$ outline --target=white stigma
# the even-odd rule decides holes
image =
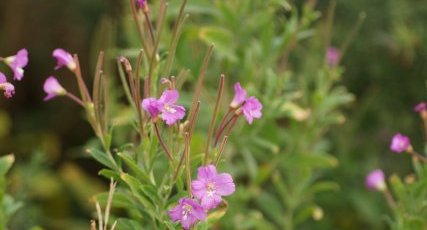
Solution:
[[[215,187],[214,183],[210,182],[209,182],[206,184],[207,194],[210,198],[211,197],[215,194]]]

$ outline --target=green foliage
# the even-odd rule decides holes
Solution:
[[[110,228],[116,221],[116,229],[179,229],[180,225],[172,222],[166,213],[183,197],[187,195],[184,165],[179,172],[175,171],[184,150],[185,142],[181,126],[171,129],[160,127],[163,138],[174,151],[174,160],[169,162],[160,146],[151,123],[144,117],[145,131],[141,132],[138,117],[138,106],[134,104],[128,78],[122,64],[114,62],[119,54],[128,57],[134,71],[140,66],[139,80],[143,81],[152,73],[151,96],[158,96],[165,86],[158,84],[160,77],[175,76],[177,88],[181,89],[181,99],[188,109],[191,105],[192,89],[196,87],[199,74],[203,71],[203,59],[208,46],[214,44],[213,55],[209,63],[200,96],[201,106],[198,122],[192,134],[190,167],[193,173],[203,160],[207,132],[215,101],[219,76],[225,74],[225,88],[220,108],[226,108],[232,96],[232,84],[238,80],[248,90],[248,94],[257,96],[264,105],[262,120],[248,126],[239,121],[229,139],[219,166],[233,175],[238,189],[223,206],[209,213],[207,222],[198,225],[196,229],[383,229],[386,223],[394,229],[426,229],[425,196],[426,170],[423,164],[410,169],[409,162],[387,152],[388,137],[398,128],[407,132],[413,123],[408,112],[413,103],[425,96],[424,76],[425,40],[426,5],[421,1],[361,1],[232,0],[189,0],[182,21],[178,19],[181,1],[170,1],[162,30],[158,18],[161,0],[152,0],[149,5],[155,36],[161,34],[156,55],[151,56],[149,50],[155,48],[149,42],[140,64],[137,62],[142,44],[128,5],[129,1],[123,1],[123,16],[118,23],[108,19],[101,22],[91,46],[91,62],[80,64],[93,72],[97,69],[95,60],[99,50],[106,48],[104,68],[108,98],[101,91],[99,105],[87,104],[87,117],[99,140],[88,140],[85,151],[73,150],[102,164],[99,175],[119,182],[112,200],[112,215],[108,224]],[[85,215],[95,207],[94,202],[98,202],[104,209],[108,204],[108,192],[93,196],[93,203],[86,200],[101,189],[76,167],[63,162],[62,156],[58,172],[45,168],[46,164],[32,157],[37,166],[23,165],[12,180],[31,193],[24,215],[36,210],[37,216],[27,221],[33,223],[38,221],[48,229],[53,225],[48,218],[54,210],[61,210],[52,216],[73,216],[60,224],[68,229],[86,228]],[[397,207],[387,212],[385,202],[381,195],[367,192],[363,186],[364,172],[379,164],[393,174],[390,180],[390,190],[396,199]],[[331,44],[345,49],[342,59],[344,66],[329,66],[325,60],[325,51]],[[5,205],[5,223],[19,206],[3,190],[1,198]],[[25,134],[11,148],[17,146],[23,152],[33,147],[26,140],[38,143],[38,134]],[[7,144],[12,120],[2,113],[0,117],[0,135]],[[367,16],[358,36],[353,30],[359,17]],[[50,147],[59,153],[60,145],[58,140],[49,136]],[[359,98],[352,109],[342,113],[354,99],[344,85]],[[185,21],[180,30],[175,35],[174,24]],[[337,2],[334,28],[331,15]],[[219,148],[212,148],[211,156],[217,156]],[[421,142],[422,136],[414,138],[416,147]],[[401,175],[415,174],[412,181]],[[4,188],[9,183],[3,178],[0,183]],[[109,100],[109,107],[104,105],[103,96]],[[38,117],[26,123],[38,123]],[[178,175],[175,182],[172,177],[174,173]],[[220,111],[220,118],[227,111]],[[145,33],[145,39],[149,41],[149,35]],[[116,87],[121,82],[124,88]],[[384,214],[390,216],[384,221]],[[7,165],[1,169],[7,171]]]
[[[13,153],[8,155],[2,156],[0,158],[0,205],[1,203],[0,210],[0,229],[7,229],[7,226],[11,217],[16,211],[22,207],[22,203],[15,201],[13,197],[6,193],[7,183],[7,179],[6,175],[12,166],[15,160]]]
[[[213,59],[207,80],[212,82],[216,74],[225,73],[228,83],[239,81],[249,86],[249,91],[259,97],[264,104],[262,120],[250,128],[242,126],[231,136],[232,150],[227,152],[225,164],[234,169],[234,173],[242,183],[238,189],[245,197],[230,199],[230,214],[226,215],[221,224],[224,229],[249,229],[269,223],[268,227],[292,229],[307,221],[311,217],[318,206],[315,198],[317,193],[335,191],[340,188],[336,183],[322,180],[323,172],[338,165],[337,159],[328,153],[330,149],[329,143],[325,135],[334,125],[341,124],[345,119],[339,109],[353,100],[353,96],[346,91],[339,83],[343,69],[330,67],[326,63],[324,56],[329,41],[318,38],[327,37],[327,19],[319,20],[320,14],[309,1],[301,4],[289,2],[266,1],[190,1],[188,8],[197,9],[200,4],[212,10],[191,12],[191,22],[185,27],[177,53],[177,61],[182,67],[195,66],[193,60],[202,55],[197,51],[212,43],[216,46]],[[206,86],[207,93],[214,91],[213,87]],[[253,213],[263,213],[254,219]],[[191,43],[191,48],[185,45]]]

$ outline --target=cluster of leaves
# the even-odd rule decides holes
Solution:
[[[226,152],[226,159],[224,163],[234,169],[239,181],[237,193],[230,201],[230,212],[221,223],[223,227],[231,229],[247,229],[254,228],[271,229],[280,228],[291,229],[307,222],[311,216],[318,220],[322,218],[322,209],[316,202],[316,194],[323,191],[333,191],[339,188],[335,182],[322,180],[322,173],[338,165],[338,161],[330,153],[330,144],[326,135],[333,125],[340,124],[346,120],[339,110],[354,99],[339,83],[343,68],[329,66],[324,58],[329,43],[333,6],[324,17],[320,19],[320,12],[315,9],[315,1],[296,2],[268,1],[240,1],[190,1],[188,6],[192,20],[184,30],[180,44],[177,51],[178,61],[183,66],[191,66],[191,59],[200,55],[198,50],[207,44],[214,43],[216,48],[212,62],[216,69],[229,73],[228,82],[239,80],[250,84],[250,90],[264,101],[265,107],[264,119],[249,130],[243,126],[237,131],[239,139],[231,140],[234,149]],[[211,70],[211,75],[215,75],[215,70]]]
[[[386,199],[392,212],[392,217],[387,219],[388,223],[392,229],[425,229],[427,226],[426,216],[427,218],[427,205],[426,201],[427,193],[427,163],[426,150],[425,148],[423,154],[418,153],[411,144],[410,138],[399,133],[392,137],[390,149],[394,152],[400,155],[404,152],[411,156],[413,169],[414,173],[407,175],[403,182],[401,178],[394,173],[389,179],[392,194],[385,185],[384,194]],[[427,135],[427,105],[425,102],[421,102],[414,107],[415,112],[419,113],[423,123],[425,135]]]
[[[6,229],[9,220],[14,213],[22,206],[22,202],[15,201],[13,197],[6,193],[7,184],[7,180],[6,175],[9,170],[13,164],[15,159],[13,154],[3,155],[5,156],[0,157],[0,206],[0,229]]]
[[[413,159],[413,163],[415,175],[408,175],[403,182],[398,175],[392,175],[389,179],[389,184],[396,200],[397,201],[395,205],[390,207],[392,211],[392,217],[386,219],[391,228],[396,230],[401,229],[410,229],[419,230],[426,229],[427,225],[427,205],[426,201],[427,193],[427,168],[426,164],[415,159]]]
[[[291,229],[305,223],[312,216],[317,220],[322,219],[322,210],[316,202],[316,196],[319,192],[337,190],[339,185],[322,179],[323,173],[339,163],[329,152],[330,146],[326,135],[332,126],[345,121],[339,109],[354,98],[339,84],[342,67],[329,66],[325,60],[325,52],[330,44],[329,39],[331,20],[327,16],[320,20],[320,14],[315,8],[315,1],[293,2],[270,0],[204,1],[189,1],[185,11],[190,14],[191,21],[186,24],[181,24],[186,17],[179,5],[172,1],[164,19],[159,17],[164,9],[164,1],[154,1],[150,7],[153,15],[156,33],[163,32],[156,47],[151,47],[146,50],[158,49],[159,56],[150,55],[145,59],[138,49],[106,50],[106,58],[115,57],[119,54],[134,58],[144,77],[152,74],[151,88],[154,95],[159,93],[158,78],[177,72],[177,86],[186,89],[196,85],[197,74],[207,71],[206,85],[202,90],[201,97],[210,103],[216,94],[215,84],[220,72],[227,73],[226,86],[238,80],[249,86],[249,91],[265,102],[264,119],[250,127],[236,125],[236,135],[230,139],[231,145],[224,153],[224,163],[238,178],[237,194],[229,200],[228,215],[223,217],[227,207],[222,207],[210,215],[206,224],[199,226],[202,230],[223,216],[220,227],[231,229],[269,229],[282,228]],[[88,144],[87,152],[106,168],[100,171],[101,175],[119,182],[113,196],[111,206],[126,213],[127,218],[117,218],[111,213],[109,226],[117,219],[116,229],[164,228],[175,229],[176,225],[170,222],[166,210],[185,194],[185,180],[179,175],[176,181],[176,187],[171,186],[174,165],[170,166],[158,147],[158,139],[153,135],[138,142],[139,129],[138,116],[131,101],[131,106],[123,105],[122,99],[132,97],[127,87],[123,92],[114,88],[107,92],[105,85],[114,85],[114,78],[108,78],[95,93],[100,101],[88,114],[105,122],[98,131],[94,128],[101,141],[94,141]],[[201,163],[205,144],[203,140],[210,120],[209,107],[201,107],[198,125],[193,133],[191,168],[196,168]],[[135,22],[126,17],[124,23],[127,33],[126,40],[132,48],[140,46],[140,35],[134,28]],[[203,56],[210,43],[215,43],[213,58],[207,70]],[[169,141],[182,154],[184,140],[182,136]],[[93,198],[102,206],[107,206],[109,193],[103,193]],[[119,61],[119,71],[123,85],[127,85],[126,70]],[[104,79],[96,68],[95,85]],[[174,57],[175,52],[177,67],[171,68],[169,57]],[[183,93],[183,100],[189,108],[189,94]],[[108,75],[109,63],[105,63],[103,70]],[[177,126],[168,131],[176,133],[180,132]],[[153,133],[153,127],[149,124],[145,129]],[[99,30],[108,32],[109,24]],[[105,44],[106,36],[98,36]],[[176,37],[182,32],[180,41]],[[147,40],[150,34],[143,34]]]

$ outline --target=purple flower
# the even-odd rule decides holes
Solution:
[[[253,97],[248,98],[242,107],[243,113],[246,119],[249,124],[252,124],[254,118],[258,118],[257,119],[261,118],[262,114],[261,111],[263,107],[262,105],[256,97],[252,96]]]
[[[262,115],[261,111],[263,107],[259,100],[256,97],[252,96],[248,98],[247,99],[247,94],[245,89],[242,88],[239,82],[238,82],[234,84],[235,93],[234,97],[230,105],[231,108],[236,109],[240,106],[242,106],[242,110],[244,115],[246,119],[249,124],[252,124],[254,118],[260,119]],[[240,114],[239,109],[238,112]]]
[[[234,86],[235,94],[233,99],[231,103],[230,102],[230,107],[235,108],[236,108],[239,106],[246,100],[247,96],[246,90],[244,90],[241,86],[239,82],[236,82]]]
[[[411,146],[409,137],[403,135],[399,133],[398,133],[393,136],[390,147],[391,151],[398,153],[400,153],[406,151]]]
[[[53,51],[52,56],[57,59],[57,64],[55,67],[55,71],[63,66],[65,66],[72,71],[74,71],[76,67],[76,63],[75,63],[72,55],[63,49],[59,48]]]
[[[185,109],[182,105],[177,105],[176,103],[179,97],[179,94],[177,90],[165,90],[159,99],[153,98],[147,98],[142,101],[142,106],[145,111],[148,112],[153,119],[155,120],[160,113],[161,117],[169,126],[175,124],[177,121],[182,119],[185,115]]]
[[[204,221],[206,218],[206,212],[204,208],[198,204],[198,202],[193,199],[187,198],[182,198],[179,200],[179,204],[169,211],[169,216],[171,217],[172,221],[176,222],[179,221],[184,229],[190,229],[191,226],[199,221]]]
[[[136,0],[136,6],[141,9],[143,9],[146,5],[146,0]]]
[[[197,198],[201,200],[201,204],[203,208],[208,209],[212,209],[216,207],[220,204],[222,199],[221,197],[231,195],[235,190],[235,185],[232,178],[230,174],[224,173],[218,174],[214,165],[206,165],[198,168],[198,175],[197,180],[192,181],[191,186],[193,195]]]
[[[15,92],[15,88],[14,87],[11,83],[7,82],[6,76],[2,73],[0,71],[0,89],[4,91],[4,96],[7,98],[11,98]]]
[[[425,102],[421,102],[419,103],[414,107],[414,111],[419,113],[427,110],[427,103]]]
[[[365,181],[366,187],[371,190],[384,191],[386,188],[385,180],[384,179],[384,174],[382,170],[378,169],[376,169],[368,174]]]
[[[179,97],[179,94],[177,90],[165,90],[158,101],[160,104],[161,115],[163,120],[169,125],[172,125],[183,118],[185,115],[185,108],[182,106],[176,104],[177,101]]]
[[[326,54],[326,58],[329,65],[329,66],[334,67],[337,65],[340,59],[340,53],[339,49],[338,49],[334,47],[329,47],[327,50]]]
[[[153,119],[157,118],[160,112],[160,106],[157,99],[155,98],[147,98],[142,101],[142,107]]]
[[[50,100],[51,99],[57,96],[61,96],[66,94],[67,93],[65,89],[61,86],[56,78],[52,76],[51,76],[45,80],[43,88],[47,95],[44,99],[44,101]]]
[[[7,65],[11,68],[14,73],[14,80],[21,80],[23,77],[24,73],[24,69],[23,69],[28,63],[28,52],[26,49],[22,49],[18,51],[16,55],[8,57],[7,56],[4,60]]]

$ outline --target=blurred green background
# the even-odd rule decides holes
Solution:
[[[57,99],[44,103],[42,85],[45,78],[53,73],[54,59],[50,56],[53,49],[61,47],[79,54],[82,63],[92,63],[93,47],[103,46],[93,42],[100,24],[106,18],[118,22],[123,14],[125,1],[103,0],[1,0],[0,5],[0,56],[10,56],[23,46],[29,50],[30,61],[23,81],[16,84],[16,95],[11,99],[0,99],[0,153],[15,153],[18,162],[12,175],[11,192],[26,202],[26,208],[20,211],[13,220],[13,225],[30,227],[39,224],[49,230],[62,225],[81,227],[87,226],[93,205],[86,199],[95,193],[106,189],[105,182],[96,176],[100,166],[83,154],[82,147],[93,134],[78,106],[65,99]],[[329,136],[332,140],[333,152],[340,162],[339,166],[328,172],[327,177],[339,183],[341,188],[338,192],[321,194],[318,199],[323,208],[324,216],[322,220],[302,225],[300,229],[311,229],[312,225],[319,229],[385,229],[384,215],[388,212],[384,201],[380,194],[368,192],[364,187],[364,175],[373,168],[382,167],[388,174],[395,173],[404,176],[410,173],[410,159],[392,154],[388,149],[390,137],[398,130],[412,137],[415,148],[422,148],[422,127],[417,114],[412,112],[412,106],[426,98],[427,54],[427,4],[421,0],[382,0],[378,1],[360,0],[339,0],[336,7],[331,39],[333,45],[339,46],[346,41],[361,13],[367,15],[359,31],[354,37],[342,61],[345,70],[341,81],[357,99],[346,109],[346,122],[332,130]],[[65,70],[54,73],[59,75],[64,86],[76,92],[73,76]],[[317,1],[316,8],[324,14],[328,8],[330,1]],[[190,12],[190,23],[210,24],[204,17],[192,17]],[[0,71],[9,73],[7,68],[1,66]],[[90,69],[84,69],[86,77],[91,73]],[[318,56],[316,51],[304,50]],[[190,5],[198,0],[191,0]]]

